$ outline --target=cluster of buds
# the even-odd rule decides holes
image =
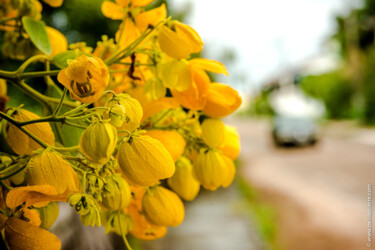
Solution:
[[[128,233],[141,240],[150,240],[162,237],[167,233],[167,227],[176,227],[182,223],[185,214],[184,201],[194,201],[202,188],[213,191],[221,187],[227,188],[235,178],[236,169],[233,162],[240,152],[239,136],[235,128],[224,124],[221,119],[233,113],[242,104],[238,92],[228,85],[211,81],[207,73],[228,74],[224,65],[217,61],[196,57],[203,50],[203,42],[197,32],[190,26],[168,18],[165,4],[153,9],[146,8],[153,0],[116,0],[103,2],[101,9],[105,17],[122,21],[114,39],[104,36],[95,49],[88,49],[83,42],[70,46],[73,50],[67,50],[68,46],[66,39],[59,31],[45,26],[52,52],[46,60],[60,68],[56,84],[52,78],[46,77],[49,86],[54,85],[64,89],[60,100],[38,93],[37,97],[49,108],[54,107],[56,111],[41,117],[22,107],[7,108],[5,113],[1,112],[0,139],[6,143],[1,147],[2,155],[8,159],[0,162],[0,175],[11,189],[8,193],[1,189],[0,206],[5,207],[6,214],[0,213],[0,229],[5,228],[5,239],[8,245],[24,249],[35,248],[57,249],[61,246],[57,238],[46,231],[54,222],[58,213],[57,201],[67,202],[78,213],[83,224],[87,226],[104,226],[107,232],[117,233],[125,239]],[[36,20],[40,19],[39,1],[34,0],[5,0],[7,15],[27,16]],[[33,48],[2,55],[22,60],[32,55],[44,53]],[[14,43],[12,30],[4,29],[5,34],[7,46],[21,46]],[[47,238],[39,243],[30,232],[40,232]],[[50,5],[56,8],[62,4],[63,0],[43,0]],[[22,38],[31,43],[27,33],[20,25]],[[25,238],[22,247],[14,239]],[[37,91],[28,86],[27,90],[31,95]],[[19,83],[14,77],[17,86],[27,86],[25,82]],[[65,96],[68,91],[70,95],[69,102]]]

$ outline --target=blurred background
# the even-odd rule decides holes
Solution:
[[[212,76],[215,81],[231,84],[243,96],[243,104],[238,112],[224,121],[238,128],[242,142],[242,151],[237,163],[238,169],[235,183],[229,188],[211,192],[203,190],[195,201],[186,204],[186,219],[178,228],[170,228],[166,237],[152,242],[131,242],[138,249],[252,249],[256,250],[269,249],[312,249],[355,250],[372,248],[368,233],[371,228],[368,218],[369,185],[375,182],[375,0],[265,0],[261,1],[221,0],[155,0],[152,7],[165,3],[171,16],[188,24],[196,29],[205,43],[201,57],[222,61],[230,73],[230,77]],[[100,11],[101,0],[65,0],[62,8],[54,10],[44,5],[44,19],[48,25],[55,27],[67,36],[69,43],[85,41],[93,48],[104,33],[113,38],[119,23],[105,18]],[[109,244],[115,249],[122,247],[121,240],[113,236],[105,240],[97,238],[103,233],[103,229],[92,229],[88,232],[65,225],[65,229],[60,226],[55,227],[56,232],[70,228],[69,235],[58,234],[63,241],[74,235],[74,240],[66,240],[65,249],[72,249],[73,244],[81,249],[109,249]],[[83,244],[83,237],[92,237],[90,241]],[[78,231],[83,236],[79,240]]]

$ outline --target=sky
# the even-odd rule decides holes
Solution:
[[[220,78],[221,82],[230,84],[241,92],[248,92],[256,89],[284,69],[296,66],[308,58],[325,53],[326,49],[323,45],[334,31],[335,26],[334,17],[338,14],[346,14],[350,8],[360,6],[362,0],[170,0],[171,11],[183,9],[185,5],[190,3],[192,8],[185,22],[193,27],[200,35],[205,44],[203,52],[205,58],[222,60],[228,49],[235,51],[235,60],[226,65],[230,74],[230,77]]]

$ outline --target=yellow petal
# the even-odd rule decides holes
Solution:
[[[124,22],[122,22],[120,26],[118,31],[116,33],[115,37],[116,41],[119,46],[120,49],[125,48],[139,37],[141,33],[139,29],[130,18],[126,18]]]
[[[232,160],[229,158],[225,156],[223,156],[224,162],[226,163],[227,169],[227,173],[222,183],[222,185],[225,189],[226,188],[233,182],[235,176],[236,170],[235,166]]]
[[[202,58],[196,58],[189,60],[189,64],[194,67],[197,67],[202,69],[213,73],[224,74],[228,76],[229,74],[227,71],[225,66],[220,62],[213,60],[206,59]]]
[[[36,209],[30,209],[26,208],[24,209],[23,210],[23,216],[28,219],[29,223],[30,223],[35,226],[40,226],[41,222],[41,220],[39,214]]]
[[[7,220],[7,224],[5,230],[5,237],[10,249],[19,249],[25,250],[29,249],[48,250],[59,250],[61,247],[61,243],[59,239],[53,234],[39,227],[32,225],[32,224],[14,217],[12,217]]]
[[[124,8],[120,6],[119,5],[109,1],[104,1],[101,6],[101,10],[104,16],[113,20],[121,20],[124,18],[125,14]]]
[[[50,185],[37,185],[35,186],[29,186],[13,188],[7,195],[6,199],[6,203],[8,207],[13,209],[22,204],[26,201],[25,207],[38,203],[42,202],[51,201],[66,200],[62,196],[58,196],[56,188]]]
[[[136,25],[140,30],[145,30],[149,25],[153,25],[154,26],[161,21],[166,19],[167,15],[167,11],[165,5],[166,4],[163,4],[157,8],[148,11],[142,12],[134,17]]]
[[[64,0],[43,0],[43,1],[52,7],[60,7],[62,5],[63,1]]]
[[[129,4],[131,0],[115,0],[115,2],[119,5],[123,7],[127,7]]]
[[[189,41],[186,40],[185,37],[180,36],[177,32],[173,31],[172,29],[165,25],[163,25],[160,30],[158,38],[159,45],[163,52],[164,52],[169,56],[174,58],[179,59],[187,58],[190,54],[191,53]]]
[[[47,35],[49,39],[52,48],[52,52],[50,56],[51,57],[52,57],[67,50],[68,48],[68,42],[65,36],[60,32],[52,27],[46,26]]]
[[[184,91],[188,89],[191,85],[192,83],[192,74],[186,61],[178,60],[172,60],[162,66],[162,78],[165,86],[170,89],[180,91]]]
[[[178,21],[173,21],[173,25],[174,24],[176,28],[176,32],[180,35],[181,38],[189,43],[189,48],[191,52],[192,53],[196,53],[200,52],[203,48],[203,43],[199,35],[193,28],[188,25],[185,24]]]
[[[193,82],[187,90],[181,92],[176,90],[171,90],[173,97],[179,102],[181,106],[193,110],[202,110],[206,104],[206,98],[208,94],[210,84],[210,80],[206,72],[200,69],[196,69],[192,68],[193,76]]]
[[[155,0],[132,0],[132,4],[134,7],[138,6],[136,7],[141,7],[146,6]]]

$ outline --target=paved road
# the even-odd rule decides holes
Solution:
[[[365,249],[373,249],[367,247],[367,240],[368,184],[375,186],[375,145],[367,138],[374,138],[374,131],[359,130],[351,129],[349,133],[345,133],[345,128],[330,126],[320,142],[314,147],[299,149],[279,149],[274,147],[270,138],[270,127],[266,121],[246,120],[231,120],[230,123],[238,128],[242,139],[242,151],[241,156],[244,163],[241,171],[242,175],[260,191],[265,202],[269,203],[276,209],[278,233],[277,240],[282,249],[356,250]]]

